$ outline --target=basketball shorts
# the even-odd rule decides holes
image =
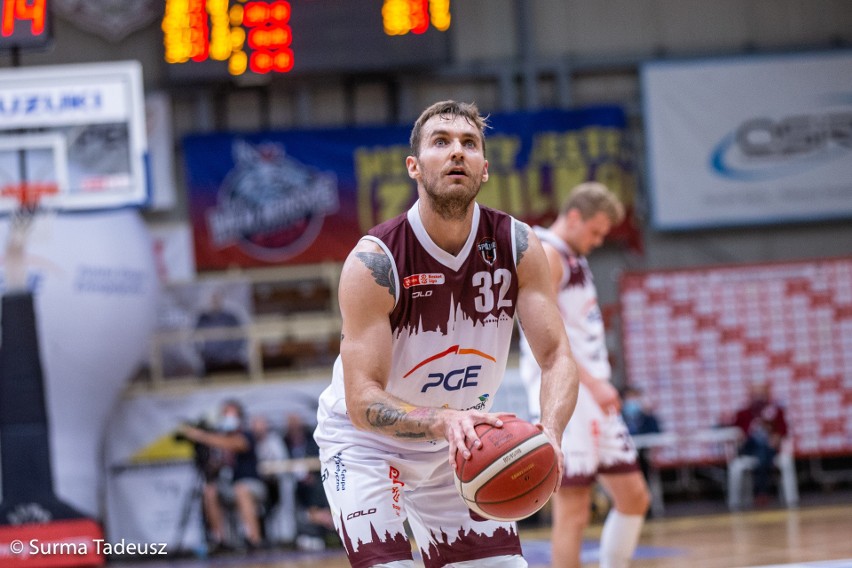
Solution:
[[[477,566],[525,567],[516,524],[487,520],[473,514],[464,503],[454,486],[454,474],[448,462],[448,450],[439,446],[432,451],[397,453],[372,447],[353,445],[349,442],[324,447],[321,453],[322,479],[335,525],[353,568],[361,568],[412,560],[412,547],[403,523],[407,519],[426,568],[458,565]],[[339,439],[351,439],[348,432],[339,432]]]
[[[565,459],[563,485],[583,486],[592,484],[597,474],[613,474],[639,471],[637,452],[621,415],[617,413],[606,414],[594,399],[587,387],[580,383],[577,405],[563,436],[562,448]]]
[[[221,480],[218,483],[217,488],[220,497],[225,504],[230,506],[236,504],[236,495],[235,486],[239,484],[246,487],[258,503],[262,503],[266,501],[268,495],[268,491],[266,485],[262,480],[254,478],[243,478],[232,482]]]

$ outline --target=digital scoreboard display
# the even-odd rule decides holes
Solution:
[[[450,0],[166,0],[162,26],[165,58],[168,75],[174,79],[197,80],[215,80],[250,74],[260,75],[278,73],[306,74],[325,72],[359,72],[422,67],[449,62],[450,45],[447,31],[451,25]]]
[[[0,0],[0,51],[16,49],[41,48],[49,44],[51,40],[49,20],[48,0]]]

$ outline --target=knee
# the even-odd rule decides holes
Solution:
[[[254,496],[247,486],[238,483],[233,486],[234,494],[234,500],[238,507],[253,510],[257,508],[257,502]]]
[[[649,509],[652,500],[651,495],[649,489],[647,485],[643,485],[636,498],[636,507],[638,511],[637,514],[645,515]]]
[[[585,509],[563,517],[563,524],[568,530],[576,532],[582,532],[590,524],[591,518],[591,506]]]
[[[242,483],[236,482],[233,487],[236,498],[242,501],[246,501],[255,502],[256,498],[254,493],[249,485]]]
[[[218,489],[215,485],[211,484],[206,484],[203,489],[203,493],[205,501],[209,503],[217,503],[219,495],[218,493]]]
[[[651,495],[647,484],[643,483],[636,483],[627,491],[621,492],[615,496],[615,507],[619,512],[629,515],[645,515],[650,508],[651,500]]]
[[[562,497],[561,501],[554,503],[553,513],[554,517],[554,523],[559,525],[558,532],[567,531],[581,533],[589,524],[591,520],[591,502],[586,506],[579,505],[574,503],[568,502]],[[585,504],[585,501],[580,502]]]

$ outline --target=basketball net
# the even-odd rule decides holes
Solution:
[[[36,217],[42,209],[40,202],[43,196],[56,194],[59,190],[55,183],[44,182],[24,183],[5,185],[0,192],[3,197],[16,199],[19,204],[10,217],[5,251],[6,291],[26,290],[27,282],[27,274],[25,252],[27,241]]]

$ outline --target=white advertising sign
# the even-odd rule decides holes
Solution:
[[[648,160],[648,183],[654,227],[663,230],[772,223],[852,217],[852,51],[650,63],[641,70]]]
[[[148,153],[142,67],[138,61],[115,62],[0,69],[0,194],[18,193],[22,187],[36,183],[54,184],[59,193],[46,205],[63,210],[81,211],[146,205],[149,201],[148,182]],[[61,139],[61,145],[39,145],[46,134]],[[7,213],[10,207],[0,207],[0,212]]]

